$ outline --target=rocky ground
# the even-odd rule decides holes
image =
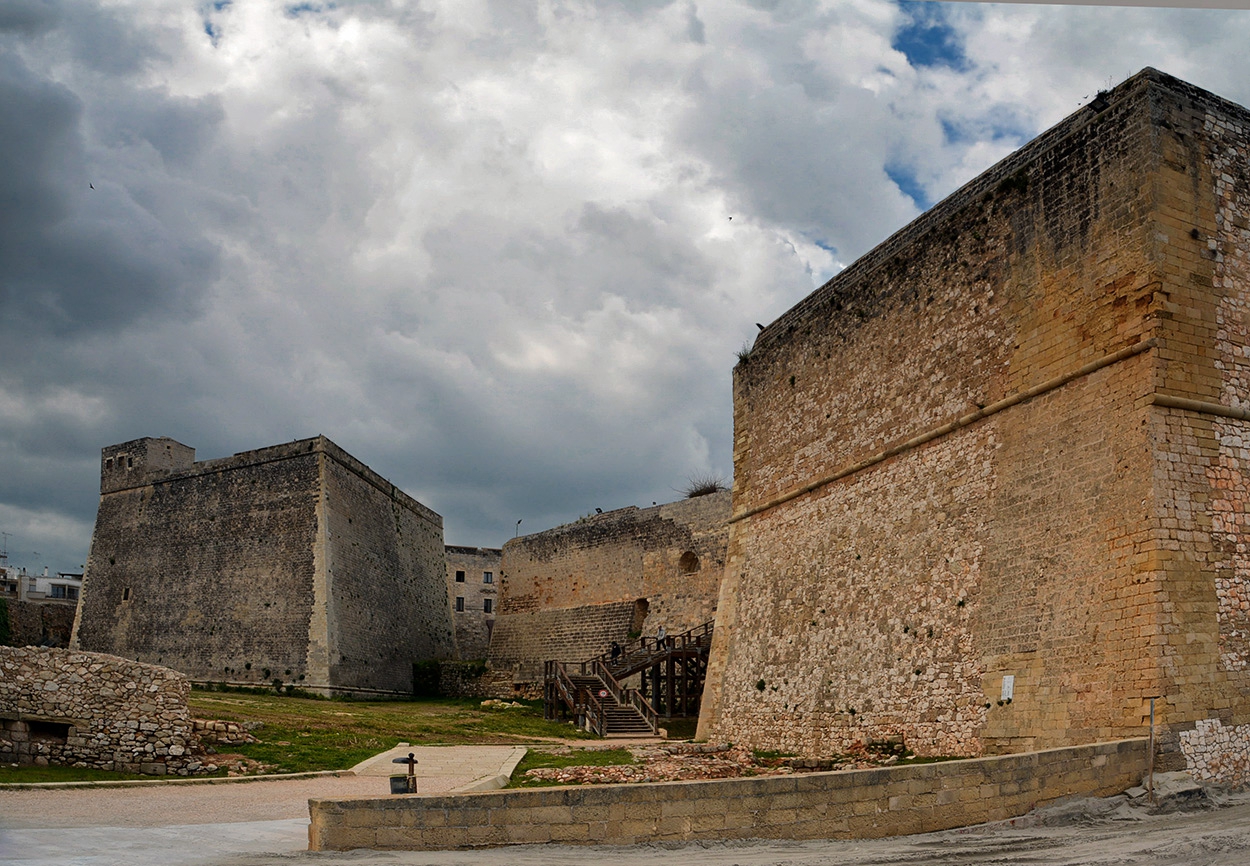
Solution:
[[[580,766],[532,769],[524,773],[527,779],[564,784],[601,784],[712,779],[850,769],[866,769],[913,760],[901,754],[901,747],[889,746],[873,750],[866,749],[834,759],[814,760],[758,753],[728,744],[713,745],[692,743],[634,745],[627,748],[637,761],[634,765]],[[571,754],[573,748],[544,749],[560,754]]]

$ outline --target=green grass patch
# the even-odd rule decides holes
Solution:
[[[262,741],[255,744],[217,747],[220,753],[235,753],[276,767],[274,773],[346,769],[403,741],[416,745],[453,744],[523,744],[554,739],[577,739],[591,736],[568,724],[543,720],[541,702],[524,702],[524,707],[504,709],[482,708],[479,701],[467,699],[423,699],[403,701],[375,701],[321,700],[272,694],[223,693],[195,690],[190,697],[191,712],[198,718],[243,722],[260,722],[262,726],[252,732]]]
[[[104,782],[128,780],[152,780],[160,777],[87,768],[25,765],[15,767],[3,763],[0,767],[0,784],[71,782],[89,781],[94,782]]]
[[[797,757],[796,753],[781,751],[753,749],[752,751],[753,757],[757,760],[771,760]]]
[[[635,757],[626,749],[574,749],[566,753],[557,753],[531,749],[513,771],[508,787],[538,787],[562,784],[552,780],[527,779],[525,775],[527,770],[539,768],[561,768],[579,766],[604,766],[631,765],[637,763]]]

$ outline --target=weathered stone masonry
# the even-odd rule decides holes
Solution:
[[[498,608],[498,594],[502,553],[501,549],[446,545],[445,552],[449,600],[452,606],[452,618],[455,628],[458,658],[464,660],[482,660],[486,658]]]
[[[578,522],[504,543],[500,609],[490,647],[489,662],[494,671],[513,670],[515,683],[541,681],[545,659],[580,660],[605,652],[613,640],[624,643],[632,630],[653,634],[662,624],[672,636],[713,619],[724,568],[731,494],[722,492],[643,509],[630,507],[588,517]]]
[[[875,249],[767,328],[735,372],[735,486],[729,550],[701,725],[701,735],[808,753],[839,751],[858,741],[901,735],[919,752],[977,754],[1051,747],[1141,735],[1152,695],[1162,724],[1163,766],[1184,764],[1217,739],[1250,740],[1250,589],[1247,462],[1250,458],[1250,112],[1177,80],[1147,69],[1012,155]],[[1246,763],[1211,761],[1229,782],[1246,779]]]
[[[189,684],[185,677],[169,669],[101,654],[46,648],[15,649],[0,647],[0,761],[23,764],[64,765],[155,775],[188,775],[200,769],[197,740],[187,706]]]
[[[270,683],[276,680],[322,691],[410,692],[413,661],[455,655],[446,587],[441,518],[321,436],[214,460],[194,462],[194,450],[169,439],[142,439],[103,449],[100,503],[75,631],[75,646],[172,667],[196,680]]]

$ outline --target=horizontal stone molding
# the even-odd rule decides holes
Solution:
[[[728,522],[734,523],[798,498],[827,485],[860,472],[893,457],[919,447],[1004,410],[1057,389],[1071,382],[1155,347],[1155,339],[1146,339],[1133,344],[1083,365],[1075,370],[1065,373],[971,412],[827,475],[818,478],[800,487],[733,515]]]
[[[1209,402],[1160,393],[1156,393],[1151,396],[1150,404],[1168,408],[1173,408],[1234,419],[1250,421],[1250,410]]]
[[[704,781],[568,787],[437,796],[410,795],[340,800],[310,799],[310,850],[384,849],[431,850],[555,842],[579,844],[628,844],[716,839],[797,839],[870,838],[926,832],[1010,818],[1069,796],[1111,796],[1139,783],[1146,769],[1147,741],[1142,738],[1003,756],[868,770]]]

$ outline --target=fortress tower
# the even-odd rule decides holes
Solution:
[[[772,323],[735,370],[735,484],[728,556],[701,723],[701,736],[809,754],[841,751],[855,743],[901,736],[917,753],[980,755],[1145,735],[1152,696],[1163,731],[1161,764],[1238,782],[1250,778],[1250,202],[1250,111],[1149,68],[1080,110],[940,203]]]
[[[411,692],[413,661],[455,656],[445,573],[441,516],[408,496],[323,436],[196,463],[194,449],[167,438],[145,438],[102,449],[101,497],[73,640],[75,647],[168,666],[195,680],[269,684],[276,680],[321,692]]]

